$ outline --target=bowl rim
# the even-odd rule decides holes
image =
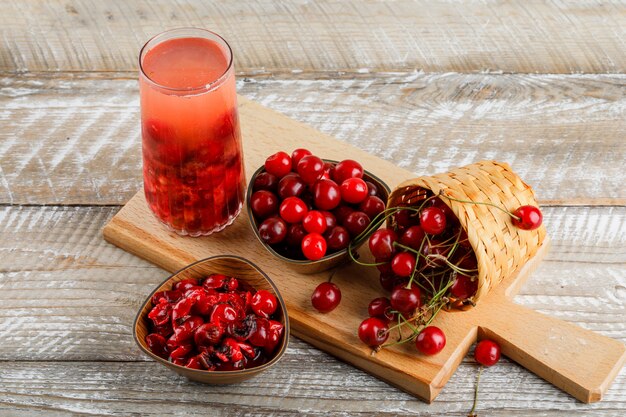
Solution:
[[[275,251],[271,246],[266,244],[260,237],[254,216],[250,208],[250,200],[253,193],[252,186],[255,178],[261,173],[265,171],[264,166],[260,166],[252,175],[249,182],[246,193],[246,207],[249,223],[257,240],[261,243],[263,247],[267,250],[274,256],[282,261],[296,265],[302,265],[307,266],[320,264],[346,255],[349,248],[346,248],[331,254],[325,256],[315,261],[307,260],[300,260],[288,258]],[[387,199],[391,193],[391,188],[381,179],[369,171],[364,169],[364,175],[374,180],[378,184],[382,185],[387,193]],[[336,164],[340,162],[335,160],[320,158],[324,162],[332,163]]]
[[[224,254],[201,259],[194,262],[178,270],[170,275],[155,288],[146,298],[139,309],[133,323],[133,337],[136,343],[143,352],[153,359],[168,367],[173,367],[192,375],[213,375],[218,377],[246,375],[252,373],[259,373],[276,364],[282,357],[286,351],[289,344],[290,328],[290,324],[288,312],[283,298],[276,285],[267,274],[254,263],[245,258],[236,255]],[[175,364],[156,355],[144,346],[140,341],[137,334],[137,327],[141,318],[142,311],[147,304],[150,303],[153,296],[159,289],[176,275],[200,263],[218,259],[233,259],[248,264],[265,278],[274,291],[279,304],[283,311],[284,323],[283,343],[272,359],[264,364],[254,367],[240,370],[226,371],[212,371],[201,369],[195,369]]]

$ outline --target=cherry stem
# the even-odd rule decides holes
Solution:
[[[468,417],[478,417],[475,413],[478,397],[479,387],[479,383],[482,372],[484,367],[481,365],[479,369],[479,372],[476,380],[474,397],[473,406],[468,415]]]
[[[480,205],[485,205],[493,207],[507,214],[516,220],[521,221],[520,217],[505,209],[493,203],[485,202],[477,202],[475,201],[458,199],[447,195],[440,189],[439,195],[444,197],[450,200],[462,203],[466,203]]]

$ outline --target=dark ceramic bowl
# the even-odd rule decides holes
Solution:
[[[196,262],[182,269],[169,277],[148,296],[138,313],[134,325],[134,338],[140,349],[151,358],[177,373],[197,382],[212,384],[231,384],[246,380],[268,369],[276,364],[284,354],[287,348],[290,331],[289,320],[284,301],[277,288],[268,276],[255,265],[243,258],[235,256],[223,255],[209,258]],[[149,320],[147,316],[152,307],[152,296],[157,292],[171,289],[174,283],[186,279],[198,279],[213,273],[222,274],[235,277],[241,282],[253,287],[258,290],[263,289],[274,294],[279,303],[277,318],[284,326],[282,339],[271,359],[266,363],[257,367],[247,369],[231,371],[212,371],[192,369],[174,364],[152,353],[146,345],[145,338],[148,333],[148,326]]]

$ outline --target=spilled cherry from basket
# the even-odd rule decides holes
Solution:
[[[377,215],[363,232],[364,236],[370,233],[368,245],[376,263],[365,263],[358,260],[350,246],[349,252],[354,262],[379,268],[380,274],[380,283],[383,289],[389,293],[388,297],[378,297],[371,301],[368,307],[369,318],[363,320],[357,332],[361,340],[376,351],[384,347],[411,342],[420,354],[431,355],[439,353],[446,347],[446,337],[442,329],[432,325],[433,320],[441,309],[463,308],[473,304],[473,299],[478,289],[478,274],[477,259],[464,230],[455,214],[443,200],[447,199],[468,204],[484,204],[493,206],[509,214],[512,225],[524,230],[533,230],[541,226],[542,220],[541,210],[533,206],[522,206],[512,212],[491,203],[475,202],[456,199],[443,194],[435,195],[430,190],[422,189],[418,198],[411,205],[387,208]],[[377,229],[386,222],[388,227]],[[357,241],[363,236],[357,236]]]
[[[152,353],[177,365],[210,371],[228,371],[246,369],[264,364],[272,358],[284,332],[284,327],[277,317],[279,303],[273,294],[265,290],[257,290],[240,282],[237,278],[219,274],[212,274],[202,279],[187,279],[175,283],[171,290],[157,292],[152,297],[152,308],[148,314],[150,332],[144,340]]]

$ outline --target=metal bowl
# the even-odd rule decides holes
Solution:
[[[252,186],[257,176],[265,170],[263,166],[252,175],[249,183],[246,196],[246,204],[249,223],[256,237],[266,250],[276,258],[282,261],[290,268],[299,273],[306,274],[311,274],[327,270],[339,265],[350,260],[347,248],[340,251],[329,254],[320,259],[315,261],[294,259],[289,258],[279,253],[261,239],[258,230],[259,225],[254,216],[250,208],[250,200],[253,193]],[[391,190],[382,180],[364,169],[363,179],[376,185],[380,193],[378,196],[386,203]],[[367,240],[365,235],[357,245],[352,245],[353,250],[357,249]],[[335,164],[339,161],[323,159],[324,162]]]

